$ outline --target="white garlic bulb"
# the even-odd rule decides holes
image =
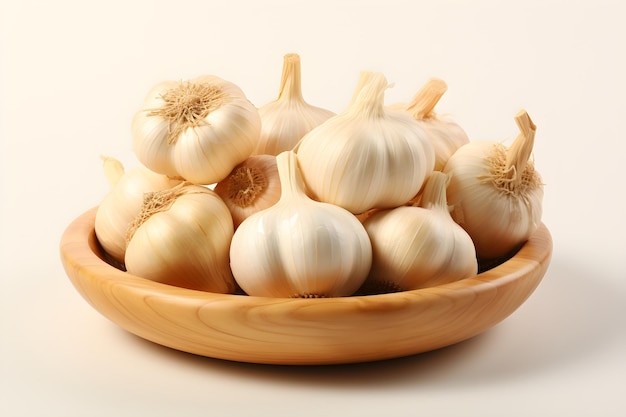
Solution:
[[[422,87],[414,97],[410,103],[391,106],[392,108],[405,110],[415,118],[426,131],[435,151],[435,163],[434,170],[441,171],[449,158],[458,148],[469,142],[469,138],[463,128],[458,124],[452,121],[441,118],[433,111],[440,99],[447,90],[447,85],[443,80],[436,78],[432,78]]]
[[[363,72],[359,84],[360,90],[345,112],[331,118],[304,136],[297,149],[298,158],[306,184],[314,198],[340,206],[355,214],[362,213],[370,209],[395,207],[404,204],[417,194],[434,166],[434,151],[425,132],[411,116],[404,112],[390,110],[384,107],[384,93],[389,84],[383,74]]]
[[[221,198],[210,189],[204,186],[182,183],[170,189],[147,194],[141,212],[129,227],[125,257],[126,268],[129,273],[151,280],[179,287],[218,293],[234,293],[237,288],[228,263],[228,252],[233,233],[233,225],[230,213]]]
[[[237,166],[233,170],[225,179],[216,184],[214,190],[224,201],[232,215],[235,229],[249,216],[257,212],[270,207],[280,199],[281,189],[275,155],[261,154],[263,155],[253,155]]]
[[[332,111],[311,105],[305,101],[302,94],[301,79],[301,63],[299,55],[293,53],[284,55],[283,68],[278,98],[274,101],[263,106],[258,109],[262,124],[260,138],[254,154],[264,154],[277,155],[284,151],[293,149],[305,134],[335,114]]]
[[[488,141],[472,142],[459,148],[448,161],[443,171],[451,176],[447,195],[448,203],[453,206],[452,216],[468,233],[474,241],[478,257],[482,259],[494,259],[507,255],[528,239],[540,226],[542,214],[543,183],[530,158],[534,142],[536,128],[526,111],[522,110],[514,117],[521,132],[508,150],[500,143]]]
[[[282,190],[281,198],[274,206],[253,215],[244,220],[234,234],[230,250],[231,269],[238,284],[248,295],[274,297],[330,297],[351,295],[362,285],[371,265],[371,244],[364,228],[354,215],[337,206],[312,200],[306,194],[294,151],[285,151],[277,156],[277,161]]]
[[[130,224],[139,213],[142,207],[144,193],[168,189],[180,183],[180,180],[168,178],[167,176],[154,172],[141,165],[126,172],[120,161],[107,156],[104,160],[104,168],[105,174],[111,186],[110,190],[100,203],[96,212],[95,225],[95,232],[99,242],[107,254],[117,262],[123,265],[126,247],[126,233]]]
[[[132,122],[134,149],[139,160],[153,171],[173,177],[179,177],[197,184],[212,184],[221,180],[230,173],[234,166],[246,159],[253,151],[258,141],[261,127],[260,117],[256,108],[246,97],[241,89],[233,83],[211,75],[206,75],[185,82],[167,81],[155,85],[148,93],[142,107],[135,115]]]
[[[375,212],[363,222],[371,241],[373,249],[372,267],[362,291],[366,293],[375,293],[411,290],[439,285],[477,275],[478,265],[474,245],[469,235],[450,216],[446,200],[447,175],[437,171],[431,174],[423,190],[420,206],[405,206]]]

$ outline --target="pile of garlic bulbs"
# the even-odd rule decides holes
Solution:
[[[286,54],[277,100],[257,108],[236,84],[211,74],[183,82],[163,81],[152,88],[132,120],[132,139],[139,167],[128,171],[114,158],[104,159],[104,170],[111,187],[96,211],[95,236],[113,264],[137,276],[166,284],[203,291],[255,296],[316,298],[375,294],[426,288],[478,275],[481,263],[505,259],[515,253],[541,224],[543,185],[531,157],[536,127],[523,109],[515,117],[520,133],[509,148],[497,141],[472,142],[459,124],[439,118],[433,109],[448,87],[443,80],[433,78],[406,104],[385,105],[385,91],[390,87],[383,73],[362,71],[345,111],[337,113],[307,103],[302,96],[299,55]]]

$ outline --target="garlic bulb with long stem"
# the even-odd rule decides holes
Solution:
[[[362,291],[366,293],[377,293],[410,290],[434,286],[470,277],[477,274],[478,266],[474,245],[470,237],[451,217],[446,200],[447,175],[437,171],[431,174],[423,190],[420,206],[404,206],[375,212],[363,222],[371,241],[373,249],[372,267]]]
[[[404,204],[417,194],[434,167],[434,151],[425,132],[413,118],[405,112],[389,110],[384,105],[384,93],[388,85],[384,74],[365,72],[361,74],[358,94],[345,112],[331,118],[304,136],[297,149],[297,154],[305,181],[315,199],[340,206],[356,214],[375,208],[389,208]]]
[[[231,269],[238,284],[248,295],[274,297],[330,297],[351,295],[362,285],[371,265],[371,244],[363,225],[348,211],[331,204],[314,201],[306,195],[296,156],[293,151],[286,151],[276,156],[282,191],[280,200],[273,206],[245,219],[234,233],[230,249]]]
[[[257,212],[270,207],[280,199],[281,189],[275,155],[261,154],[263,155],[253,155],[237,166],[233,170],[225,179],[216,184],[214,191],[224,200],[232,215],[235,229],[249,216]]]
[[[127,246],[125,256],[125,265],[129,273],[151,280],[179,287],[219,293],[234,293],[237,288],[228,263],[228,252],[233,233],[232,219],[227,207],[218,195],[207,187],[184,182],[169,189],[145,194],[142,210],[130,225],[127,234]]]
[[[332,111],[308,104],[303,98],[301,82],[301,62],[299,54],[291,53],[284,56],[283,68],[278,98],[258,109],[262,124],[260,137],[254,154],[265,154],[276,155],[284,151],[293,149],[303,136],[315,127],[336,114]]]
[[[253,151],[257,144],[261,128],[261,121],[257,110],[237,85],[212,75],[205,75],[185,82],[167,81],[157,84],[149,91],[141,108],[135,115],[132,122],[134,149],[139,160],[151,170],[173,177],[179,177],[197,184],[212,184],[221,180],[230,173],[234,166],[246,159]]]
[[[123,264],[126,247],[125,235],[129,225],[142,209],[144,193],[158,191],[170,188],[180,183],[179,179],[172,179],[164,175],[155,173],[144,166],[140,165],[130,170],[126,171],[121,163],[114,158],[104,157],[104,173],[112,187],[99,204],[96,214],[95,223],[95,232],[99,242],[107,254],[119,264]]]
[[[449,204],[453,206],[452,216],[468,233],[474,241],[478,257],[482,259],[495,259],[509,254],[527,240],[540,226],[542,214],[543,184],[531,158],[535,135],[536,127],[525,110],[521,110],[515,117],[520,133],[508,149],[503,144],[490,141],[478,141],[467,144],[458,149],[448,161],[443,171],[451,176],[447,194]]]
[[[435,107],[443,95],[447,90],[447,84],[443,80],[436,78],[432,78],[422,87],[407,105],[393,106],[393,108],[402,108],[414,117],[426,131],[435,151],[435,163],[434,170],[441,171],[452,154],[460,147],[469,142],[469,138],[463,128],[458,124],[452,121],[441,118],[434,111]]]

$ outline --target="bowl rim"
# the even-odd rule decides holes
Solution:
[[[436,286],[403,292],[328,298],[276,298],[231,294],[220,294],[177,287],[148,280],[118,269],[105,260],[104,253],[97,240],[94,228],[97,206],[81,214],[68,225],[61,238],[60,253],[63,265],[75,289],[98,311],[130,332],[157,343],[196,354],[240,361],[262,363],[281,363],[280,359],[272,358],[250,359],[245,355],[211,351],[207,353],[202,347],[188,349],[167,338],[154,337],[149,331],[126,319],[122,322],[104,311],[92,295],[93,287],[101,288],[110,285],[130,291],[133,297],[156,297],[168,303],[183,305],[187,308],[202,308],[208,305],[219,306],[229,315],[239,310],[281,304],[284,314],[297,310],[299,319],[305,322],[318,319],[333,320],[329,315],[339,311],[361,316],[375,314],[382,311],[417,310],[424,308],[425,303],[433,303],[444,297],[447,303],[480,296],[497,297],[498,289],[532,277],[532,281],[525,284],[524,292],[513,305],[502,311],[488,323],[469,334],[450,339],[441,346],[423,346],[396,352],[377,355],[363,355],[360,359],[352,360],[348,358],[301,357],[297,363],[305,364],[357,362],[403,356],[448,345],[475,336],[510,315],[534,290],[541,280],[548,267],[552,253],[552,238],[545,224],[541,223],[538,229],[511,258],[496,266],[469,278]]]

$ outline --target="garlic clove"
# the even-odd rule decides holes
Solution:
[[[476,141],[463,146],[454,153],[444,168],[444,172],[450,175],[450,182],[447,195],[449,203],[453,206],[452,216],[468,233],[475,243],[477,254],[482,260],[494,259],[504,256],[523,244],[541,223],[543,192],[542,180],[531,157],[536,128],[526,111],[522,110],[514,117],[521,131],[508,150],[502,143],[490,141]]]
[[[278,99],[267,104],[258,109],[262,124],[260,136],[254,154],[265,154],[276,155],[284,151],[293,149],[304,135],[312,129],[336,114],[332,111],[311,105],[303,99],[301,84],[301,61],[299,54],[291,53],[285,55]]]
[[[248,217],[257,212],[272,206],[279,200],[281,193],[280,182],[275,155],[252,155],[239,165],[223,180],[216,184],[214,190],[224,201],[232,215],[235,229]]]

